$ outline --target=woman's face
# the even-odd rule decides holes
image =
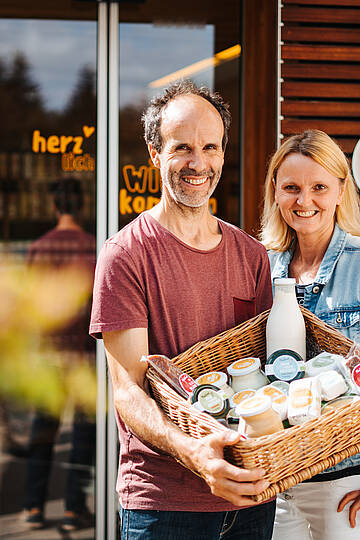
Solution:
[[[279,207],[282,217],[289,226],[294,229],[299,237],[310,235],[315,238],[325,236],[331,236],[333,229],[336,206],[341,203],[343,197],[344,185],[341,181],[312,159],[301,154],[295,153],[285,158],[278,170],[275,185],[275,200]]]

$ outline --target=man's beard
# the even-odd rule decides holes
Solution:
[[[194,208],[198,208],[204,205],[209,200],[216,188],[221,175],[221,171],[217,172],[212,169],[204,170],[199,173],[190,168],[183,168],[177,173],[169,173],[163,177],[163,182],[170,194],[173,200],[186,206]],[[196,193],[195,188],[193,193],[187,193],[185,185],[183,188],[181,178],[185,176],[198,177],[208,177],[208,189],[206,194]],[[190,183],[189,185],[189,191],[191,188]]]

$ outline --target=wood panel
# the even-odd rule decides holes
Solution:
[[[243,217],[242,226],[249,234],[256,235],[259,230],[259,221],[263,197],[262,193],[269,157],[276,149],[276,58],[277,48],[276,37],[277,21],[276,17],[277,9],[277,0],[251,0],[243,2],[244,9],[243,14],[243,33],[244,52],[242,60],[243,84],[243,108],[242,113],[243,119],[242,154],[243,158],[242,171],[242,213]]]
[[[319,117],[356,117],[360,118],[360,102],[349,102],[327,101],[312,101],[293,100],[281,102],[281,113],[285,116],[293,116],[300,117],[298,116]]]
[[[345,153],[351,155],[359,139],[357,138],[349,138],[333,137],[343,151]]]
[[[281,74],[283,78],[308,79],[313,79],[346,80],[360,80],[360,68],[359,64],[329,63],[316,63],[292,61],[287,61],[281,65]]]
[[[307,129],[319,129],[331,135],[351,135],[358,136],[360,133],[360,121],[337,120],[321,119],[314,118],[305,119],[285,118],[282,122],[282,133],[286,135],[287,134],[299,133]]]
[[[282,96],[287,97],[308,97],[312,98],[316,97],[321,98],[332,98],[337,95],[343,98],[360,98],[360,85],[355,83],[335,83],[331,82],[327,83],[321,82],[285,81],[282,85]]]
[[[314,60],[321,61],[345,61],[360,62],[360,47],[350,46],[313,45],[292,44],[290,45],[283,45],[282,50],[282,58],[285,59],[307,60],[314,61]]]
[[[326,43],[360,43],[360,32],[358,28],[326,27],[318,27],[290,26],[290,25],[282,28],[281,36],[283,41],[290,42],[308,42],[315,43],[319,42]]]
[[[282,11],[282,21],[285,22],[319,23],[334,24],[332,23],[349,24],[351,25],[360,23],[360,9],[345,8],[341,9],[342,5],[340,0],[338,1],[339,8],[309,7],[304,7],[285,5]]]
[[[287,136],[312,128],[320,129],[337,139],[343,151],[350,155],[360,134],[360,0],[282,0],[281,17],[283,24],[281,35],[281,95],[284,100],[280,103],[281,117],[281,133]]]

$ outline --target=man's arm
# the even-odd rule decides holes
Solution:
[[[223,457],[223,448],[239,441],[240,435],[230,430],[206,436],[200,439],[191,438],[180,430],[176,425],[169,421],[157,404],[146,392],[145,374],[147,367],[146,363],[138,361],[142,355],[148,354],[148,343],[147,328],[137,328],[126,330],[103,333],[103,337],[113,386],[115,406],[121,418],[132,431],[142,440],[177,459],[191,470],[196,472],[206,481],[214,495],[221,497],[238,506],[257,504],[248,496],[260,493],[270,484],[261,478],[265,472],[259,469],[247,470],[234,466],[225,461]]]

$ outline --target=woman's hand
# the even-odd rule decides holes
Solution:
[[[351,528],[355,528],[356,524],[356,515],[358,510],[360,510],[360,490],[356,490],[348,493],[343,497],[338,506],[337,512],[341,512],[348,503],[352,502],[350,506],[349,513],[349,520]]]

